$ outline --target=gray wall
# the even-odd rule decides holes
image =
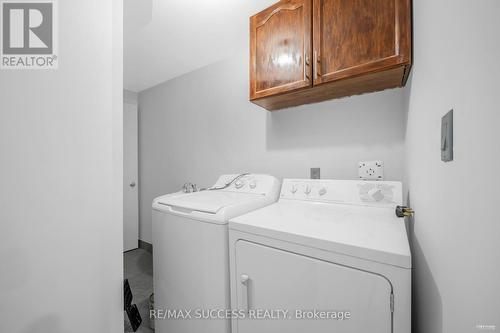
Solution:
[[[411,226],[413,237],[415,324],[417,333],[433,333],[450,332],[457,333],[480,332],[476,325],[496,325],[496,333],[500,328],[500,219],[496,211],[500,201],[500,178],[496,174],[500,160],[499,136],[500,110],[498,105],[500,68],[500,39],[498,35],[500,28],[500,2],[496,0],[471,1],[461,0],[434,1],[420,0],[414,2],[415,65],[410,87],[407,91],[409,108],[406,130],[406,171],[410,203],[417,212]],[[454,108],[455,126],[455,161],[448,163],[440,162],[440,119],[450,108]]]
[[[12,333],[46,333],[123,332],[122,179],[122,16],[121,1],[84,0],[59,1],[59,70],[0,70],[0,173],[2,177],[0,191],[0,331]]]
[[[280,177],[309,178],[309,167],[321,167],[322,177],[346,179],[357,178],[357,161],[377,159],[385,160],[387,180],[401,180],[403,176],[404,142],[404,99],[403,90],[399,89],[295,108],[271,113],[248,102],[248,61],[247,48],[243,47],[241,53],[228,60],[203,68],[139,93],[140,191],[140,238],[151,243],[151,202],[154,197],[178,190],[186,180],[203,186],[212,185],[221,173],[253,172],[268,173]]]

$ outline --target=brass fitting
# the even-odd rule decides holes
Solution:
[[[395,210],[395,212],[396,216],[400,218],[409,217],[414,215],[414,211],[412,208],[405,206],[397,206]]]

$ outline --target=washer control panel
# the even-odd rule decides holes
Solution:
[[[231,175],[222,175],[213,187],[215,188],[222,187],[231,182],[231,184],[223,190],[227,191],[260,194],[266,194],[276,189],[276,185],[279,187],[280,183],[278,179],[274,177],[269,175],[255,174],[250,174],[244,175],[240,177],[238,174],[233,174]]]
[[[392,207],[402,204],[402,185],[400,182],[380,181],[339,180],[284,179],[280,195],[280,199],[286,199],[323,202],[340,203],[387,207]]]

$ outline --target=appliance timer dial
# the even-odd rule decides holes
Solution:
[[[308,184],[304,189],[304,193],[307,195],[309,195],[311,192],[311,188]]]

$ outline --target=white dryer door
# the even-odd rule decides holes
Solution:
[[[247,318],[235,320],[236,333],[274,333],[278,332],[297,333],[358,333],[362,332],[379,333],[390,333],[392,325],[391,300],[391,285],[384,277],[371,273],[245,241],[241,240],[236,243],[236,281],[232,281],[237,287],[238,309],[248,309]],[[275,311],[272,315],[284,317],[277,310],[288,311],[285,319],[249,319],[252,315],[262,317],[271,314],[268,310]],[[323,310],[330,319],[299,319],[306,314],[313,314],[315,309],[318,316]],[[350,318],[342,320],[334,319],[334,312],[339,319],[339,312],[350,312]],[[301,311],[299,317],[296,311]]]

